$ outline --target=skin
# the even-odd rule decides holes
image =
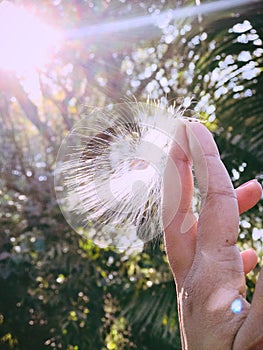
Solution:
[[[239,214],[253,207],[261,199],[262,191],[260,184],[254,179],[234,190],[228,174],[220,159],[218,150],[211,134],[202,124],[195,122],[179,121],[177,130],[164,177],[163,206],[163,219],[165,231],[165,242],[168,259],[176,285],[182,345],[183,350],[256,350],[263,349],[263,272],[259,277],[251,306],[246,300],[246,293],[245,274],[255,267],[257,260],[256,253],[251,249],[240,253],[236,245],[239,225]],[[201,196],[201,208],[198,221],[192,211],[193,181],[192,168],[193,166]],[[232,301],[239,299],[242,305],[242,312],[234,313],[231,309]]]

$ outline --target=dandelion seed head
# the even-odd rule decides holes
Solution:
[[[148,103],[128,102],[93,111],[87,114],[77,123],[63,142],[59,150],[55,175],[55,186],[58,202],[63,214],[68,222],[77,232],[90,238],[97,244],[103,247],[113,245],[121,249],[133,246],[138,246],[161,234],[162,230],[161,197],[163,176],[178,120],[183,117],[184,110],[180,108],[167,109],[155,103]]]

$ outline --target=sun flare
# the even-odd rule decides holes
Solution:
[[[59,46],[59,33],[36,17],[25,9],[17,7],[7,1],[5,1],[0,4],[0,46],[1,50],[0,61],[0,69],[12,71],[21,74],[28,70],[30,71],[41,68],[46,64],[51,57],[52,51]]]

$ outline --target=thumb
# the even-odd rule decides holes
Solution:
[[[249,312],[244,322],[236,336],[233,348],[233,350],[263,350],[263,271],[262,269],[257,282],[253,298]]]

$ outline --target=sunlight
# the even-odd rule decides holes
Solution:
[[[156,27],[162,28],[168,24],[172,20],[180,20],[191,17],[203,15],[208,15],[216,12],[229,10],[236,7],[243,6],[253,3],[255,3],[259,0],[234,0],[230,1],[222,0],[218,0],[200,4],[202,3],[200,1],[196,1],[196,6],[186,6],[174,9],[170,9],[159,14],[158,16],[152,15],[141,16],[130,18],[92,25],[88,25],[83,27],[69,30],[65,33],[68,39],[81,39],[89,37],[93,37],[102,36],[106,34],[113,33],[128,32],[132,30],[143,28],[152,27],[148,32],[144,29],[143,36],[147,37],[152,34],[152,29]]]
[[[25,73],[25,71],[32,71],[43,67],[51,58],[52,49],[58,46],[59,42],[59,33],[25,10],[25,9],[16,7],[7,1],[5,1],[0,4],[0,45],[1,49],[0,62],[0,69],[11,71],[21,74]]]

